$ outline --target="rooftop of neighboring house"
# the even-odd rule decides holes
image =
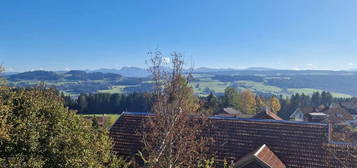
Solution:
[[[270,150],[268,146],[264,144],[265,145],[263,145],[253,152],[250,153],[245,156],[237,161],[238,164],[237,167],[249,167],[247,168],[256,167],[265,167],[280,168],[284,168],[286,167],[284,163]]]
[[[341,105],[339,106],[347,110],[350,114],[355,115],[357,115],[357,102],[342,102],[338,105]]]
[[[340,122],[344,122],[349,120],[353,120],[353,118],[351,114],[347,112],[344,108],[329,108],[325,110],[322,112],[328,115],[328,122],[336,123]]]
[[[241,112],[240,111],[236,109],[231,107],[226,107],[228,108],[223,108],[223,111],[228,114],[234,115],[241,114]]]
[[[209,118],[210,123],[214,126],[208,130],[215,141],[210,147],[211,150],[214,154],[216,159],[223,161],[225,159],[232,161],[238,164],[243,164],[241,159],[247,157],[262,147],[270,157],[276,157],[277,164],[281,167],[285,166],[295,168],[309,168],[341,167],[341,161],[350,167],[357,167],[357,161],[350,158],[344,149],[352,149],[352,153],[357,154],[357,146],[350,144],[332,142],[329,137],[331,130],[328,124],[320,123],[299,122],[282,120],[256,119],[248,119],[229,117],[214,116]],[[135,156],[139,150],[143,147],[140,134],[138,134],[138,130],[142,128],[144,121],[150,117],[156,116],[143,113],[123,113],[110,130],[110,135],[114,141],[114,151],[123,156]],[[330,151],[337,151],[339,156],[344,156],[341,158],[332,157]],[[264,157],[254,159],[263,160]],[[257,162],[250,162],[254,165]],[[280,159],[282,164],[278,163]]]
[[[316,116],[326,116],[326,114],[321,112],[311,112],[313,113],[309,113],[309,115]]]
[[[326,107],[324,106],[321,106],[317,107],[299,107],[300,111],[304,113],[305,114],[309,113],[318,112],[326,110]]]
[[[250,114],[245,114],[241,112],[240,111],[230,107],[226,108],[223,108],[223,113],[218,114],[215,116],[231,117],[246,118],[250,118],[254,115]]]
[[[303,114],[304,112],[304,116],[309,117],[307,116],[314,117],[323,116],[327,115],[328,119],[321,120],[321,122],[329,122],[336,123],[348,121],[353,119],[352,115],[346,110],[343,108],[335,106],[327,107],[323,107],[321,106],[316,108],[312,107],[299,107],[297,110],[299,109]],[[296,113],[294,111],[294,113],[290,115],[292,116]]]
[[[252,117],[250,118],[257,119],[265,119],[280,120],[284,120],[281,118],[276,114],[272,112],[267,108],[263,110]]]
[[[355,102],[341,102],[340,105],[344,108],[353,110],[357,110],[357,103]]]

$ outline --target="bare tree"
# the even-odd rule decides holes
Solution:
[[[150,70],[153,74],[154,88],[154,102],[152,110],[154,114],[143,123],[143,130],[142,132],[144,148],[140,154],[145,163],[145,167],[164,167],[168,168],[189,167],[198,167],[198,163],[204,163],[208,149],[207,145],[211,142],[211,138],[203,135],[203,130],[207,125],[207,118],[199,113],[199,101],[197,97],[193,96],[193,90],[189,83],[191,76],[191,72],[185,75],[183,71],[184,62],[181,54],[176,52],[172,53],[170,62],[171,66],[169,72],[164,70],[168,66],[167,58],[163,56],[160,51],[151,52],[150,66]]]

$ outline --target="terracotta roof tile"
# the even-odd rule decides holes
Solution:
[[[238,161],[250,152],[255,150],[265,144],[269,147],[272,152],[289,168],[314,168],[337,167],[341,167],[341,163],[335,159],[326,151],[327,147],[339,151],[342,156],[344,151],[342,148],[343,144],[328,146],[328,124],[314,123],[298,122],[279,120],[272,120],[250,119],[215,117],[210,117],[213,128],[207,130],[207,134],[216,140],[209,148],[218,160]],[[148,115],[142,114],[124,113],[113,126],[110,131],[110,135],[114,141],[114,151],[123,156],[134,156],[142,148],[141,136],[136,133],[142,128],[142,123]],[[347,155],[343,158],[350,167],[357,167],[356,161],[352,161]],[[354,146],[353,152],[357,151]]]
[[[269,149],[267,145],[264,144],[255,151],[245,156],[238,161],[237,164],[239,168],[243,168],[250,167],[250,166],[252,163],[253,162],[258,162],[255,164],[259,165],[263,165],[264,167],[281,168],[286,168],[285,164]]]

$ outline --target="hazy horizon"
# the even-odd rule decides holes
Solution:
[[[357,71],[357,67],[355,70],[354,68],[348,69],[281,69],[270,67],[248,67],[234,68],[229,67],[225,68],[209,67],[195,67],[192,69],[196,70],[200,69],[205,68],[212,70],[237,70],[237,71],[242,70],[258,70],[256,71],[263,70],[269,70],[276,71],[274,70],[280,71],[278,70],[297,71]],[[124,68],[133,68],[148,69],[148,67],[130,66],[122,66],[124,67],[114,68],[116,67],[110,68],[104,68],[106,67],[101,68],[89,69],[90,68],[84,69],[42,69],[44,68],[26,70],[22,71],[11,71],[7,69],[6,68],[4,73],[18,73],[36,71],[52,71],[56,72],[65,71],[71,71],[75,70],[84,71],[91,71],[110,70],[118,70],[118,71]],[[191,69],[189,68],[184,68],[187,69]]]

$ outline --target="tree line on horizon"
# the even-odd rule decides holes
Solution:
[[[322,91],[324,92],[315,92],[311,95],[297,93],[288,97],[259,95],[247,89],[240,91],[232,87],[227,87],[223,95],[216,95],[212,92],[207,96],[202,96],[198,97],[201,112],[206,114],[213,115],[223,113],[223,109],[229,107],[236,109],[245,114],[253,115],[268,108],[272,112],[276,113],[282,118],[287,119],[294,110],[299,107],[317,107],[321,105],[328,106],[335,102],[349,101],[349,98],[334,98],[330,92]],[[153,101],[153,93],[140,93],[134,92],[129,94],[109,93],[91,93],[87,94],[83,93],[76,98],[61,94],[64,100],[65,105],[73,110],[77,110],[79,114],[120,114],[125,111],[130,112],[151,112]]]
[[[150,111],[152,98],[152,93],[140,93],[135,92],[128,94],[119,94],[101,93],[87,94],[83,93],[79,95],[75,100],[70,96],[64,95],[62,92],[61,96],[63,97],[65,105],[69,107],[69,108],[73,110],[77,110],[79,114],[119,114],[126,111],[133,112],[146,112]]]

